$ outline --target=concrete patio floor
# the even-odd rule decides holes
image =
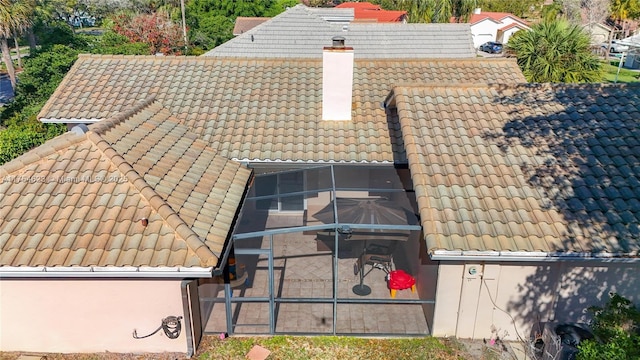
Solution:
[[[428,335],[429,331],[422,304],[337,303],[337,319],[333,319],[333,303],[276,302],[274,315],[275,323],[275,333],[299,334],[332,334],[335,320],[337,334],[371,335]],[[279,298],[308,298],[332,300],[334,287],[333,280],[332,251],[317,239],[315,234],[292,233],[274,235],[273,243],[274,271],[274,297]],[[354,264],[364,245],[361,241],[341,242],[338,263],[337,298],[382,301],[392,300],[387,285],[385,272],[374,268],[363,280],[371,289],[371,294],[364,296],[355,295],[352,288],[359,283],[359,276],[354,273]],[[238,271],[247,273],[247,280],[233,288],[233,298],[269,297],[268,260],[266,256],[244,256],[236,256]],[[224,288],[214,280],[200,285],[199,289],[201,302],[203,329],[205,333],[227,333],[225,308],[224,299]],[[269,304],[264,302],[232,303],[235,334],[269,334]],[[236,248],[255,247],[269,249],[270,237],[236,242]],[[409,290],[397,291],[396,299],[418,299],[418,292],[414,293]],[[396,264],[396,268],[402,268],[401,264]]]

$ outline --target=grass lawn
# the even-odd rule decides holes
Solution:
[[[620,73],[619,73],[617,82],[619,83],[640,82],[640,78],[638,76],[640,75],[640,71],[634,71],[624,68],[620,68]],[[608,82],[615,82],[616,74],[618,70],[619,59],[613,59],[607,64],[605,61],[603,64],[605,68],[605,80]]]
[[[392,339],[341,337],[326,336],[313,337],[276,336],[272,337],[235,337],[222,340],[209,336],[201,346],[201,350],[195,357],[200,360],[229,359],[243,359],[254,345],[259,345],[271,351],[270,359],[338,359],[342,360],[353,359],[438,359],[446,360],[465,359],[464,354],[456,343],[450,343],[446,345],[439,339],[430,337],[420,338],[398,338]]]
[[[267,359],[290,360],[308,359],[329,360],[392,359],[457,360],[476,359],[466,352],[463,345],[455,340],[448,340],[429,337],[419,338],[367,338],[322,336],[308,337],[298,336],[232,337],[222,340],[215,336],[205,336],[197,352],[193,358],[198,360],[237,359],[246,359],[246,355],[254,345],[258,345],[272,352]],[[47,359],[81,360],[162,359],[181,359],[185,358],[184,354],[134,354],[94,353],[92,354],[47,354]],[[0,353],[0,359],[14,360],[21,354],[15,353]]]

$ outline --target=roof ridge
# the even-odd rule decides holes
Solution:
[[[240,42],[244,39],[251,38],[253,43],[253,36],[263,28],[267,28],[272,25],[272,22],[277,22],[288,17],[291,17],[298,13],[303,14],[311,18],[318,24],[323,23],[330,28],[332,27],[330,23],[311,11],[310,12],[308,7],[301,3],[294,6],[289,8],[266,21],[263,22],[235,37],[207,51],[204,55],[211,53],[217,50],[224,49],[235,46],[235,44]],[[197,56],[204,58],[218,58],[214,55],[209,56]]]
[[[153,103],[155,102],[155,93],[147,97],[143,100],[135,105],[131,108],[125,111],[119,113],[111,117],[98,122],[90,126],[90,130],[96,133],[101,135],[114,127],[119,124],[123,121],[131,117],[145,108],[149,107]]]
[[[139,60],[144,60],[171,61],[181,57],[184,61],[207,62],[224,62],[245,61],[254,62],[258,61],[271,63],[304,61],[307,62],[322,62],[322,58],[296,57],[292,58],[272,57],[254,57],[232,56],[227,57],[209,56],[165,56],[143,55],[112,55],[90,54],[84,54],[83,58],[92,58],[108,60],[117,58],[122,59]],[[476,62],[480,63],[495,62],[516,62],[517,59],[508,57],[488,58],[479,57],[467,58],[371,58],[366,58],[356,58],[353,62],[401,62],[405,63],[410,62],[425,62],[423,63],[452,61],[459,62]],[[245,32],[237,37],[238,38],[249,32]],[[65,79],[69,77],[65,75]],[[59,85],[58,89],[62,88]]]
[[[103,155],[107,157],[139,192],[142,197],[147,200],[149,204],[176,233],[184,240],[187,245],[197,256],[205,267],[216,266],[218,258],[199,237],[171,207],[166,202],[119,153],[98,133],[89,130],[86,135],[89,140],[93,142]]]
[[[520,83],[505,84],[495,83],[461,83],[449,84],[427,83],[401,83],[393,86],[383,102],[386,107],[395,107],[395,99],[396,95],[401,94],[403,89],[444,89],[448,90],[465,89],[491,89],[499,91],[510,90],[520,91],[536,89],[557,92],[575,89],[602,89],[600,90],[622,89],[626,88],[630,90],[640,89],[640,83],[621,83],[617,84],[611,83],[531,83],[524,82]]]
[[[403,88],[448,88],[491,88],[513,88],[518,87],[522,85],[532,85],[528,83],[504,84],[482,83],[456,83],[452,84],[430,83],[419,83],[413,82],[411,83],[401,83],[397,84],[392,87],[391,93],[388,97],[394,93],[396,89]]]
[[[86,139],[85,137],[73,132],[67,132],[53,138],[10,161],[4,164],[0,165],[0,177],[6,176],[18,170],[23,168],[27,165],[34,163],[43,159],[48,156],[79,142]]]

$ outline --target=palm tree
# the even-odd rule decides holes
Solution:
[[[433,22],[442,23],[449,23],[452,17],[461,22],[467,21],[474,8],[475,0],[401,0],[390,6],[396,9],[407,10],[410,23],[429,23]]]
[[[16,78],[15,69],[12,62],[8,41],[16,33],[20,33],[29,27],[31,20],[30,16],[32,9],[29,2],[8,0],[0,0],[0,49],[2,53],[2,58],[5,63],[12,87],[14,93],[16,86]]]
[[[469,19],[476,6],[477,2],[476,0],[444,0],[451,2],[451,14],[449,14],[449,18],[455,18],[455,22],[467,22]],[[446,18],[445,21],[438,21],[441,22],[450,22]]]
[[[30,25],[27,31],[27,37],[29,45],[30,50],[30,54],[34,54],[37,49],[37,45],[34,30],[38,23],[45,23],[50,21],[54,19],[54,14],[63,6],[59,3],[54,3],[49,0],[31,0],[32,2],[33,13],[32,17],[34,20]]]
[[[533,25],[530,31],[520,31],[513,36],[507,45],[507,49],[515,54],[518,64],[529,82],[562,82],[566,83],[595,82],[601,81],[603,76],[602,68],[598,59],[590,50],[590,39],[588,34],[577,25],[571,25],[565,20],[554,20]]]

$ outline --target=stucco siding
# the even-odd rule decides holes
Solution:
[[[471,30],[473,38],[474,47],[477,48],[484,43],[488,41],[496,41],[497,32],[498,28],[504,26],[487,19],[471,26]]]
[[[184,318],[181,323],[182,331],[177,339],[169,339],[162,330],[153,336],[143,339],[133,339],[132,334],[135,328],[139,336],[146,335],[159,327],[162,319],[168,316],[184,316],[183,310],[180,281],[112,280],[1,280],[0,285],[0,351],[58,352],[187,352]]]
[[[603,27],[597,24],[593,24],[582,27],[590,35],[591,39],[591,44],[598,45],[607,42],[609,38],[610,30]]]
[[[446,264],[441,262],[438,272],[435,306],[432,335],[438,337],[456,336],[456,323],[458,316],[460,293],[462,287],[464,266],[463,264]]]
[[[517,28],[513,28],[508,30],[503,33],[502,41],[504,44],[508,43],[509,39],[517,32],[521,30],[522,29]]]
[[[506,17],[501,20],[502,24],[498,27],[501,28],[508,25],[515,23],[516,23],[520,24],[521,23],[510,17]]]
[[[478,339],[499,337],[508,340],[516,340],[520,337],[527,339],[534,332],[539,330],[538,326],[540,322],[559,321],[585,322],[589,320],[586,308],[593,305],[602,305],[608,298],[608,292],[617,292],[635,302],[640,301],[640,267],[636,264],[604,264],[581,262],[568,263],[522,264],[513,263],[473,264],[440,264],[433,330],[433,336],[453,336]],[[469,267],[476,267],[478,276],[469,275]]]

